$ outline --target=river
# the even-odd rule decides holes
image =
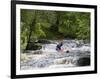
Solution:
[[[22,70],[30,69],[41,68],[63,68],[63,67],[65,68],[70,67],[85,66],[89,66],[90,64],[90,54],[91,56],[90,52],[91,54],[90,49],[90,43],[86,42],[85,44],[82,40],[77,41],[79,40],[63,40],[63,46],[61,48],[62,50],[61,51],[57,51],[56,48],[57,44],[59,44],[59,42],[55,40],[53,40],[52,43],[48,44],[42,44],[42,48],[39,50],[28,50],[28,52],[31,52],[29,53],[28,54],[26,50],[26,53],[21,53],[21,60],[20,65],[22,66],[20,66]]]

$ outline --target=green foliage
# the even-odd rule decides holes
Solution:
[[[29,42],[34,42],[38,39],[59,39],[58,37],[74,39],[77,39],[90,40],[90,13],[88,12],[73,12],[57,11],[53,11],[37,10],[33,10],[21,9],[21,50],[27,49],[26,48]]]
[[[90,13],[79,13],[79,15],[77,21],[79,25],[78,28],[78,32],[76,32],[77,36],[78,39],[82,39],[85,40],[85,39],[89,40],[90,38]]]
[[[42,27],[40,23],[36,23],[35,27],[34,30],[35,28],[34,34],[35,38],[37,35],[37,38],[42,37],[46,37],[46,35],[44,31],[43,32]]]

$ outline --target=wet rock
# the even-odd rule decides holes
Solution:
[[[40,50],[36,50],[38,51],[34,51],[34,54],[42,54],[44,52]]]
[[[44,39],[40,39],[36,42],[38,43],[45,44],[51,44],[51,41]]]
[[[84,42],[83,40],[78,40],[76,41],[77,47],[79,47],[83,46]]]
[[[24,53],[33,53],[35,51],[29,50],[25,50]]]
[[[26,50],[40,50],[42,47],[40,44],[30,43],[29,42],[28,48],[27,46]]]
[[[64,58],[60,59],[56,59],[54,60],[54,64],[65,64],[66,63],[66,59],[62,59]]]
[[[90,64],[90,58],[89,57],[85,57],[83,58],[79,58],[79,60],[77,60],[77,66],[89,66]]]
[[[28,54],[21,54],[20,61],[21,59],[21,63],[26,62],[27,62],[27,61],[32,59],[32,57],[27,55]]]
[[[84,40],[84,44],[86,44],[90,43],[90,40]]]
[[[66,53],[69,53],[71,51],[67,50]]]

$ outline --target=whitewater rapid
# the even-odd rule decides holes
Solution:
[[[22,53],[21,56],[21,60],[20,65],[21,63],[21,69],[23,70],[27,69],[42,68],[59,68],[77,66],[77,62],[78,64],[77,60],[79,60],[79,58],[85,58],[83,57],[88,58],[90,58],[90,44],[88,43],[80,43],[78,42],[77,44],[77,41],[64,40],[64,45],[62,47],[63,50],[62,51],[58,51],[57,52],[56,47],[58,43],[58,42],[50,44],[42,44],[42,49],[38,50],[31,50],[30,49],[31,53]],[[66,50],[70,50],[69,51],[67,54]]]

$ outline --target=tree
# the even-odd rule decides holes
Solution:
[[[51,40],[56,39],[63,38],[68,39],[66,38],[73,39],[77,39],[90,40],[90,13],[86,12],[77,12],[61,11],[57,11],[41,10],[35,10],[25,9],[21,9],[21,50],[24,50],[28,48],[30,44],[29,44],[30,42],[35,43],[36,40],[41,39],[53,39]]]

